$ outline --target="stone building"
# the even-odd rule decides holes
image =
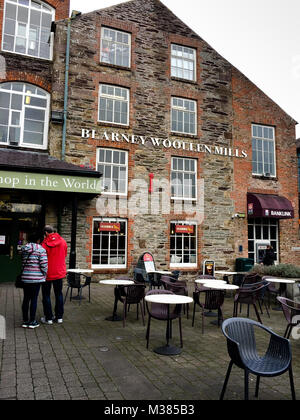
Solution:
[[[134,0],[87,14],[73,13],[71,20],[62,14],[52,27],[53,53],[49,72],[38,71],[42,60],[28,59],[28,73],[33,72],[35,79],[27,79],[51,94],[51,108],[47,147],[43,150],[43,154],[78,169],[83,164],[82,170],[95,177],[94,170],[102,173],[102,194],[83,200],[82,195],[77,197],[76,262],[78,266],[92,268],[99,277],[131,272],[141,254],[147,250],[153,254],[157,268],[176,270],[189,274],[201,270],[204,260],[214,260],[217,268],[234,268],[236,258],[251,258],[257,263],[266,244],[271,243],[275,250],[277,261],[299,263],[297,158],[294,120],[158,0]],[[59,231],[70,239],[72,223],[72,202],[66,194],[52,200],[53,211],[46,212],[45,219],[57,217]],[[18,60],[18,52],[7,53],[12,60]],[[14,80],[15,74],[8,72],[5,80]],[[4,144],[3,149],[14,147]]]
[[[26,242],[29,231],[42,231],[45,222],[53,224],[59,229],[62,223],[60,203],[64,200],[70,206],[73,217],[70,226],[70,264],[75,266],[77,199],[89,199],[100,192],[99,173],[90,168],[81,167],[67,162],[62,154],[56,147],[55,153],[49,141],[49,133],[58,116],[51,111],[53,78],[54,21],[69,17],[69,2],[65,0],[50,0],[46,3],[38,0],[0,0],[0,43],[1,47],[0,64],[0,268],[0,281],[13,281],[21,268],[20,248]]]

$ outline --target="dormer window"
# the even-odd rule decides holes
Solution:
[[[6,0],[4,10],[4,19],[2,43],[2,50],[29,56],[45,59],[52,59],[52,45],[51,24],[55,19],[55,10],[48,5],[37,0]]]

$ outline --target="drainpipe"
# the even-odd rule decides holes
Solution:
[[[76,11],[72,11],[71,17],[68,19],[67,34],[66,54],[65,65],[65,76],[64,95],[64,99],[63,122],[62,144],[61,159],[61,160],[65,160],[66,139],[67,121],[68,98],[69,69],[70,55],[70,50],[71,28],[71,21],[76,18],[76,17],[81,15],[81,12]]]

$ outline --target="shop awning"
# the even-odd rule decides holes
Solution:
[[[0,188],[13,189],[32,190],[76,193],[97,195],[101,194],[101,182],[100,177],[103,175],[93,169],[59,160],[45,153],[29,152],[0,148]]]
[[[281,196],[270,194],[262,194],[248,193],[247,198],[248,218],[266,218],[287,219],[294,218],[294,209],[291,202],[286,198]]]

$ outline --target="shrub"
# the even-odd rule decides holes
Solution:
[[[250,272],[252,273],[256,273],[262,276],[266,276],[267,275],[275,277],[292,278],[300,278],[300,267],[292,264],[281,264],[269,266],[259,265],[257,264],[252,268]]]

